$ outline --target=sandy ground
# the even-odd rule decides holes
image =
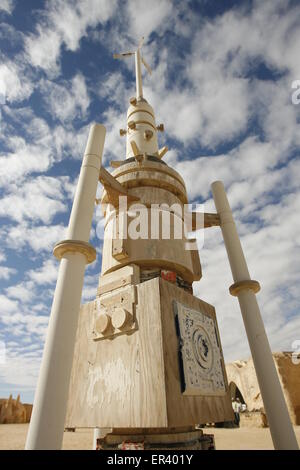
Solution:
[[[206,428],[205,432],[209,434],[214,434],[217,449],[238,450],[271,449],[273,448],[269,430],[260,428],[247,428],[243,427],[238,429],[224,429]],[[0,425],[0,450],[19,450],[24,449],[25,441],[28,428],[28,424],[11,424],[7,425]],[[89,429],[77,429],[75,433],[67,432],[64,434],[63,449],[84,450],[89,450],[92,448],[93,434],[93,430]],[[300,426],[296,426],[295,429],[298,441],[300,446]]]

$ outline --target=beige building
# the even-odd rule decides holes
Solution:
[[[235,361],[226,365],[227,376],[232,399],[238,397],[247,405],[247,411],[260,411],[263,407],[263,403],[256,375],[252,358],[245,360],[241,360]],[[273,353],[273,357],[283,390],[292,422],[296,425],[300,425],[300,364],[293,363],[292,352],[280,352]]]
[[[21,403],[20,399],[20,395],[17,396],[17,399],[13,399],[11,394],[8,399],[0,399],[0,424],[26,423],[28,423],[30,420],[32,409],[32,404],[26,404]]]

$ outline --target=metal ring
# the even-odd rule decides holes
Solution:
[[[56,258],[61,260],[65,253],[70,252],[81,253],[85,255],[87,260],[87,264],[92,263],[96,258],[96,251],[94,247],[89,243],[78,240],[64,240],[59,242],[54,246],[53,253]]]
[[[247,280],[243,281],[239,281],[233,284],[229,287],[229,291],[232,296],[238,296],[239,292],[245,289],[247,289],[252,290],[255,294],[260,291],[261,288],[259,282],[254,280]]]

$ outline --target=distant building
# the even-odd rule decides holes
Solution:
[[[232,399],[239,397],[242,403],[246,403],[248,411],[258,411],[263,409],[263,403],[256,375],[252,358],[245,361],[243,360],[235,361],[226,365],[226,370]],[[278,353],[273,353],[273,357],[287,404],[292,422],[296,425],[300,425],[300,364],[294,364],[292,360],[292,352],[280,352]]]
[[[20,401],[20,395],[18,395],[17,399],[13,399],[11,394],[8,399],[0,399],[0,424],[29,423],[32,411],[32,404],[22,404]]]

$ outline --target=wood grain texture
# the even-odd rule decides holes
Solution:
[[[229,421],[233,419],[232,409],[230,396],[226,379],[226,387],[227,393],[223,396],[186,396],[181,393],[178,352],[179,345],[175,327],[174,310],[173,312],[172,301],[176,300],[193,309],[202,311],[213,318],[215,318],[215,312],[214,307],[168,282],[160,279],[161,316],[162,320],[164,359],[166,378],[166,391],[167,403],[168,425],[172,427],[213,422]],[[226,374],[223,360],[223,370],[226,378]]]
[[[171,176],[176,179],[185,187],[185,182],[181,175],[175,170],[167,165],[163,165],[158,162],[154,162],[146,158],[142,162],[138,163],[135,161],[131,162],[127,162],[117,169],[115,169],[112,173],[113,176],[116,177],[120,176],[126,173],[134,172],[140,169],[144,170],[160,172],[165,173]]]
[[[155,171],[138,170],[130,173],[125,173],[122,175],[116,177],[117,181],[127,188],[130,188],[142,186],[149,186],[161,188],[168,190],[177,196],[185,205],[188,201],[185,186],[181,183],[175,178],[171,176],[166,173]],[[102,202],[106,202],[104,198],[103,198]]]
[[[135,239],[131,238],[130,233],[131,224],[133,219],[128,216],[127,225],[127,229],[128,237],[119,239],[114,237],[118,232],[118,217],[110,221],[110,225],[107,225],[105,229],[105,240],[102,253],[102,275],[105,275],[119,268],[128,264],[136,264],[140,266],[158,266],[164,269],[174,270],[188,282],[192,282],[201,278],[201,268],[199,258],[198,250],[190,251],[185,249],[185,244],[189,241],[184,235],[184,230],[182,219],[175,214],[164,211],[158,215],[158,234],[157,238],[151,237],[151,229],[153,226],[152,214],[150,210],[146,209],[141,216],[141,224],[145,233],[148,238],[139,238]],[[170,227],[170,237],[163,238],[162,231],[166,227]],[[127,256],[116,258],[113,250],[114,248],[122,254],[126,252]],[[178,236],[174,230],[174,227],[181,227],[182,237]],[[165,223],[166,217],[168,217],[167,222]],[[136,220],[138,221],[139,213]]]
[[[96,342],[92,341],[91,334],[95,319],[95,313],[92,302],[81,307],[70,387],[66,427],[167,427],[167,421],[163,363],[162,339],[160,313],[159,284],[154,280],[138,285],[138,302],[136,312],[138,324],[138,330],[129,335],[124,334],[113,339]]]
[[[200,309],[215,318],[215,312],[213,307],[170,283],[159,278],[155,278],[137,285],[137,299],[136,314],[138,329],[131,334],[123,334],[111,340],[93,341],[91,336],[96,316],[93,303],[86,304],[81,308],[70,387],[66,427],[149,428],[166,428],[188,426],[201,423],[233,420],[231,402],[226,381],[226,394],[222,396],[190,396],[182,395],[181,390],[178,355],[178,338],[176,334],[172,301],[176,300],[195,309]]]
[[[100,295],[118,288],[123,287],[130,284],[135,285],[140,282],[140,270],[137,265],[131,264],[119,269],[116,271],[106,275],[100,276],[99,281],[99,285],[97,290],[97,294]]]
[[[151,204],[168,205],[173,212],[182,217],[184,213],[184,206],[182,202],[179,198],[169,191],[164,189],[150,186],[145,186],[143,187],[132,188],[127,191],[131,196],[135,196],[139,198],[139,203],[143,204],[147,207],[151,207]],[[104,217],[106,217],[105,222],[105,226],[110,218],[114,216],[116,209],[113,205],[108,203],[102,205],[102,212]],[[136,203],[127,201],[128,209],[132,204]]]

